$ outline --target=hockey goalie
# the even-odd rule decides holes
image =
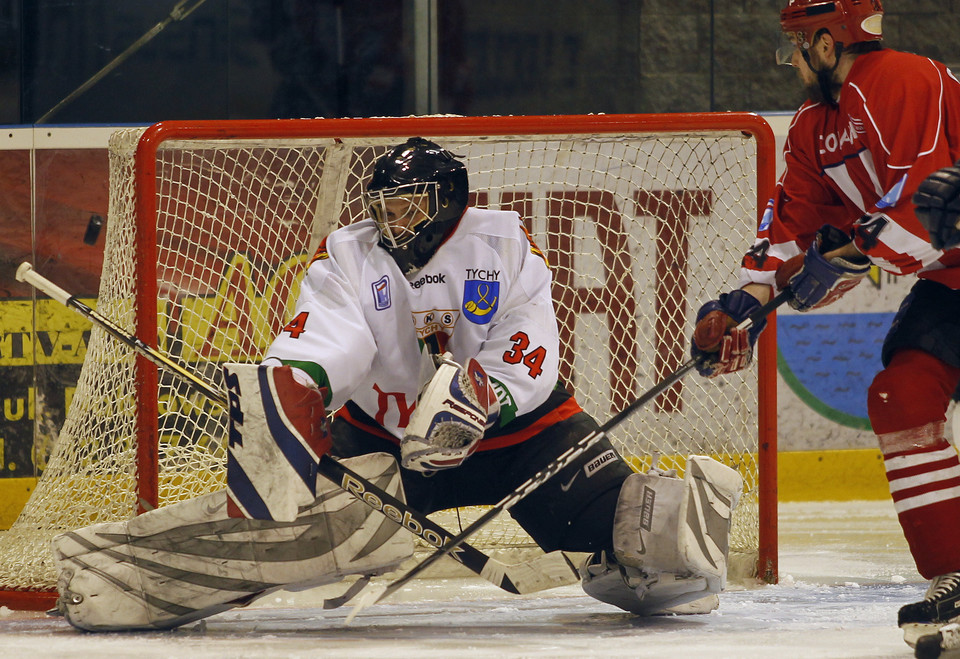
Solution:
[[[516,212],[469,207],[467,169],[454,154],[428,139],[411,138],[376,159],[364,193],[368,216],[324,238],[305,273],[295,309],[258,366],[229,367],[225,378],[231,395],[227,491],[157,510],[126,522],[94,526],[56,539],[61,564],[60,607],[72,624],[85,629],[167,628],[231,607],[288,584],[309,585],[388,570],[411,554],[411,533],[316,475],[317,459],[327,451],[393,492],[421,515],[461,506],[494,505],[600,428],[559,378],[559,328],[552,300],[550,267]],[[641,616],[676,610],[708,611],[716,607],[726,579],[730,518],[742,490],[740,474],[710,457],[690,456],[682,478],[662,472],[636,473],[603,436],[510,508],[510,513],[542,550],[587,553],[579,574],[586,594]],[[337,410],[328,429],[322,409]]]

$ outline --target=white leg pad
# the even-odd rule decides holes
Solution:
[[[743,481],[739,473],[717,461],[705,456],[689,456],[687,463],[684,482],[685,494],[681,505],[678,541],[678,550],[688,570],[694,574],[707,578],[713,593],[722,591],[726,583],[731,517],[742,493]]]
[[[329,481],[318,482],[317,499],[291,522],[240,519],[227,516],[227,495],[222,491],[158,509],[127,521],[97,524],[58,536],[53,541],[58,564],[59,609],[73,626],[92,631],[159,629],[171,628],[238,606],[283,587],[303,588],[336,582],[351,574],[377,574],[393,570],[413,554],[413,535]],[[346,465],[403,501],[398,463],[388,454],[373,454],[343,461]]]
[[[694,612],[713,610],[718,602],[714,596],[725,588],[730,518],[742,491],[742,479],[736,471],[706,456],[689,456],[684,480],[655,473],[634,474],[627,478],[621,491],[615,516],[613,542],[614,555],[594,554],[581,566],[582,588],[591,596],[629,611],[644,615],[673,611]]]
[[[229,402],[229,422],[227,468],[227,483],[228,509],[230,516],[237,517],[291,522],[297,519],[299,509],[312,503],[317,495],[317,462],[331,444],[322,392],[299,383],[290,366],[277,366],[229,363],[224,365],[223,370]]]

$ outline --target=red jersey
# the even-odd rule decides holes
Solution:
[[[883,270],[899,275],[913,273],[960,290],[960,247],[941,252],[930,246],[927,233],[915,216],[912,193],[931,172],[954,163],[960,156],[960,83],[946,66],[924,57],[886,49],[858,56],[842,87],[838,107],[808,101],[799,109],[790,126],[784,150],[785,168],[759,228],[757,240],[742,261],[740,286],[753,282],[774,285],[774,272],[782,262],[806,250],[820,227],[828,223],[853,234],[856,246]]]

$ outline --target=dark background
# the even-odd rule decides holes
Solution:
[[[67,124],[146,124],[168,119],[245,119],[388,116],[433,113],[476,115],[725,111],[792,112],[803,98],[791,69],[774,65],[782,0],[189,0],[29,0],[0,0],[0,125]],[[64,419],[66,402],[79,373],[79,352],[89,323],[52,303],[35,320],[10,312],[34,295],[29,286],[15,282],[12,274],[22,260],[31,260],[40,272],[92,302],[98,287],[103,240],[89,246],[82,240],[91,214],[107,216],[107,154],[103,149],[0,149],[0,442],[0,478],[37,476]],[[960,68],[960,0],[887,0],[884,30],[889,46],[921,53]],[[109,65],[113,67],[73,101],[60,104]],[[435,45],[436,59],[424,58],[417,45],[426,39]],[[167,20],[176,7],[195,10],[177,20]],[[0,529],[11,517],[0,505]],[[5,140],[16,131],[0,131]]]
[[[45,114],[170,14],[177,0],[0,0],[0,124],[65,123],[148,123],[166,119],[227,119],[404,115],[416,112],[414,40],[416,9],[432,3],[405,0],[207,0],[186,17],[167,26],[80,97],[47,118]],[[469,115],[611,113],[738,110],[790,111],[802,100],[790,69],[774,66],[780,0],[436,0],[437,94],[428,111]],[[960,61],[960,0],[887,0],[884,30],[889,46],[919,52],[956,66]]]

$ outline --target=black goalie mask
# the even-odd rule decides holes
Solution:
[[[380,245],[389,252],[405,275],[412,274],[425,266],[443,240],[456,224],[466,207],[468,198],[468,182],[466,168],[453,154],[434,143],[419,137],[414,137],[393,148],[375,162],[372,175],[365,192],[366,204],[380,231]]]

